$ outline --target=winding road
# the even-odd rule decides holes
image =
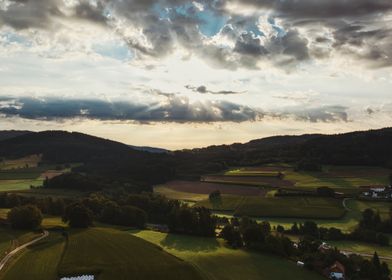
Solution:
[[[22,250],[31,245],[45,238],[49,235],[49,232],[45,230],[42,235],[36,238],[31,241],[24,244],[16,248],[7,254],[0,262],[0,271],[2,270],[10,259]]]

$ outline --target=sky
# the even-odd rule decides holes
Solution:
[[[364,130],[392,126],[392,0],[213,0],[0,0],[0,129],[57,130],[78,131],[135,145],[179,149],[240,142],[275,135],[294,135],[308,133],[339,133],[356,130]]]

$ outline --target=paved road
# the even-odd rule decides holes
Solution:
[[[18,247],[13,250],[6,255],[0,262],[0,271],[4,268],[7,262],[14,256],[22,250],[31,245],[45,238],[49,235],[49,233],[48,231],[44,231],[42,235],[33,240]]]
[[[363,257],[373,257],[373,254],[359,253],[354,251],[340,250],[341,253],[348,255],[354,254],[359,255]],[[380,256],[379,254],[379,259],[386,260],[392,260],[392,257],[386,256]]]
[[[346,202],[352,198],[344,198],[342,204],[343,202],[343,206],[348,212],[349,210],[349,212],[353,210],[351,209],[348,207],[347,208]]]

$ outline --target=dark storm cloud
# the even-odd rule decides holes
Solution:
[[[205,94],[209,93],[212,94],[220,94],[224,95],[235,94],[240,94],[245,92],[243,92],[227,90],[214,91],[207,89],[207,87],[203,85],[197,87],[189,85],[187,85],[184,87],[198,93]]]
[[[158,91],[157,96],[165,97],[163,101],[152,101],[148,103],[136,103],[128,101],[111,101],[87,99],[38,98],[22,97],[24,98],[0,97],[0,115],[7,117],[17,117],[35,120],[62,120],[80,118],[102,120],[136,121],[141,123],[158,122],[195,123],[228,122],[234,122],[257,121],[262,119],[267,116],[271,118],[284,119],[293,119],[306,122],[331,122],[348,121],[347,108],[342,106],[325,106],[313,108],[306,108],[294,107],[281,111],[269,112],[226,101],[219,100],[211,101],[197,101],[191,102],[188,98],[174,94],[166,93],[162,93]]]
[[[27,119],[48,120],[80,118],[96,119],[101,120],[125,120],[141,122],[166,122],[191,123],[226,122],[228,121],[233,122],[254,121],[262,117],[262,113],[249,107],[225,101],[221,101],[191,102],[188,98],[167,94],[165,102],[152,102],[145,104],[120,101],[115,101],[111,102],[102,100],[74,99],[46,98],[42,99],[34,98],[0,98],[0,114],[7,116],[16,116]]]
[[[287,0],[283,1],[275,0],[241,0],[240,3],[245,3],[260,7],[271,9],[280,15],[283,16],[299,18],[326,18],[349,17],[362,16],[377,13],[381,13],[392,9],[392,2],[389,0],[314,0]]]
[[[51,18],[54,16],[62,16],[62,14],[58,7],[61,0],[11,0],[7,9],[5,10],[0,10],[0,25],[8,25],[16,29],[24,29],[32,27],[45,29],[50,27]]]

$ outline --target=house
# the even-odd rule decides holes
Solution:
[[[304,267],[305,263],[304,265],[304,262],[300,261],[296,261],[298,262],[296,263],[298,267]]]
[[[345,278],[345,268],[340,262],[336,261],[332,266],[328,268],[328,277],[333,280],[344,280]]]

